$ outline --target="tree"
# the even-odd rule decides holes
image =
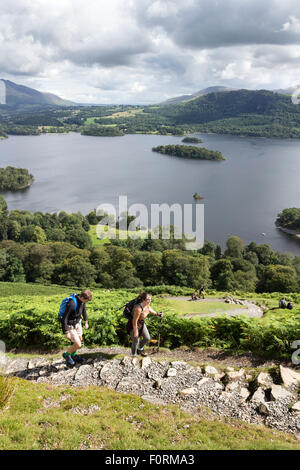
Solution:
[[[91,264],[89,260],[79,255],[77,255],[67,259],[65,259],[57,269],[57,276],[60,284],[80,287],[92,285],[95,281],[96,273],[95,267]]]
[[[93,225],[97,225],[99,220],[98,219],[96,215],[96,213],[97,212],[93,211],[89,213],[86,217],[89,223],[89,224]]]
[[[221,259],[222,255],[222,250],[220,245],[218,244],[216,245],[215,254],[215,259],[217,260]]]
[[[92,245],[91,239],[89,235],[84,229],[80,228],[70,228],[65,231],[66,237],[66,241],[68,241],[73,245],[77,247],[82,249],[91,247]]]
[[[230,236],[232,237],[229,237],[226,244],[227,248],[225,251],[224,255],[227,257],[237,258],[241,258],[243,255],[244,247],[245,247],[244,243],[239,237],[235,236]]]
[[[8,233],[8,239],[16,241],[19,241],[20,237],[21,229],[21,225],[15,220],[9,220],[8,225],[8,230],[7,235]]]
[[[233,289],[235,282],[233,272],[233,265],[229,259],[220,259],[213,264],[211,268],[211,276],[213,283],[213,287],[218,290],[222,290],[229,291]]]
[[[209,264],[208,257],[202,255],[194,256],[189,255],[184,252],[177,250],[164,250],[162,258],[162,263],[163,267],[162,270],[164,283],[171,285],[173,284],[183,286],[195,287],[202,283],[208,284],[210,279],[209,270]]]
[[[111,284],[112,282],[112,277],[106,272],[109,268],[110,257],[109,255],[104,248],[95,248],[91,250],[90,260],[92,264],[95,268],[96,276],[96,282],[103,284],[103,282],[105,283],[105,287],[106,287],[110,279]],[[104,273],[108,275],[109,277],[103,277]]]
[[[62,229],[58,228],[49,228],[46,230],[46,234],[47,240],[52,241],[64,241],[66,237],[66,235],[64,231]]]
[[[157,285],[161,284],[162,280],[162,252],[139,252],[134,255],[134,259],[133,263],[136,268],[137,273],[138,277],[142,280],[143,284],[148,286],[153,285]]]
[[[257,282],[257,278],[254,272],[238,270],[234,272],[234,285],[237,290],[240,290],[246,292],[255,292]]]
[[[297,292],[298,290],[297,274],[294,268],[289,266],[273,265],[269,265],[264,268],[258,287],[258,292],[283,292],[281,293]]]
[[[5,199],[1,194],[0,197],[0,211],[6,211],[7,209],[7,203]]]
[[[248,261],[255,266],[258,266],[259,262],[259,261],[258,257],[256,253],[252,251],[250,251],[245,254],[244,259]]]
[[[43,282],[47,283],[51,281],[52,274],[54,270],[54,266],[52,262],[51,255],[51,249],[48,245],[44,245],[32,243],[28,245],[27,250],[27,255],[24,261],[24,265],[26,276],[27,282]]]
[[[199,251],[200,253],[204,255],[209,256],[212,258],[215,258],[215,254],[216,246],[214,242],[209,241],[205,241],[204,245]]]
[[[0,280],[8,282],[24,282],[25,278],[23,266],[21,260],[15,256],[5,249],[0,249]]]
[[[249,252],[255,252],[258,258],[260,264],[266,265],[271,264],[272,264],[273,260],[273,252],[270,247],[269,245],[265,244],[257,245],[256,243],[252,242],[247,246],[246,250],[247,254]]]
[[[2,195],[0,195],[0,242],[1,240],[5,240],[7,239],[8,225],[8,216],[7,205],[6,201]]]
[[[35,228],[34,226],[34,231],[33,235],[32,240],[33,241],[41,244],[46,243],[47,240],[46,235],[44,231],[41,227],[37,226]]]
[[[35,226],[31,225],[27,226],[23,226],[20,233],[20,241],[23,242],[33,242],[35,237]]]

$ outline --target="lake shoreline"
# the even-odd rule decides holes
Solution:
[[[283,227],[279,225],[276,225],[277,228],[285,233],[286,233],[295,237],[298,239],[300,239],[300,231],[297,231],[292,229],[288,229]]]

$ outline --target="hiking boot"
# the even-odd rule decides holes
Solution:
[[[68,366],[72,367],[76,364],[75,363],[71,356],[66,354],[67,353],[63,353],[62,355],[64,359],[65,359]]]
[[[72,356],[73,361],[75,361],[77,363],[83,363],[84,361],[84,359],[82,357],[75,354],[75,355]]]
[[[147,357],[148,355],[149,354],[145,353],[143,349],[141,350],[138,349],[137,352],[137,354],[141,355],[143,357]]]

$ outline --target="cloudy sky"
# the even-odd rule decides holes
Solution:
[[[130,103],[145,104],[159,102],[174,96],[191,93],[211,85],[224,85],[236,88],[269,89],[284,88],[300,84],[300,2],[296,0],[189,0],[85,0],[0,0],[0,77],[44,91],[48,91],[77,102],[90,103]]]

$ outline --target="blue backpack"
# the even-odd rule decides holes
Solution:
[[[77,294],[69,294],[71,295],[67,297],[62,300],[59,311],[59,317],[61,320],[65,312],[67,304],[70,301],[68,300],[73,300],[75,304],[75,311],[77,308],[77,303],[78,305],[77,298]]]

